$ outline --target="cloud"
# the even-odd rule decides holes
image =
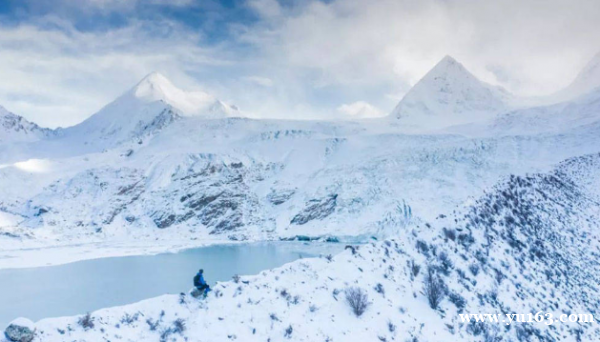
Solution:
[[[344,104],[338,107],[337,111],[343,114],[352,118],[373,118],[385,116],[386,114],[382,112],[373,106],[366,102],[362,101],[358,101],[350,104]]]
[[[0,14],[0,79],[10,81],[0,83],[0,104],[14,112],[45,126],[69,125],[81,121],[126,90],[151,71],[159,71],[183,88],[204,90],[256,117],[307,119],[368,116],[391,111],[402,95],[445,55],[452,55],[477,76],[488,82],[501,85],[518,94],[538,95],[551,93],[567,85],[584,65],[600,48],[600,3],[596,0],[516,0],[494,1],[446,0],[359,0],[297,1],[251,0],[220,4],[217,0],[193,1],[88,0],[84,3],[58,0],[49,4],[25,0],[31,8],[31,14],[20,8],[11,13]]]
[[[264,87],[272,87],[274,84],[273,80],[269,79],[271,78],[256,76],[247,76],[242,78],[244,81]]]
[[[435,0],[382,0],[378,1],[358,0],[339,0],[326,3],[318,1],[307,2],[270,21],[249,31],[244,38],[261,46],[268,60],[302,70],[312,70],[316,75],[311,86],[368,86],[374,84],[386,84],[395,89],[387,93],[404,92],[417,81],[444,55],[449,54],[461,61],[478,76],[489,82],[500,84],[517,93],[538,95],[555,91],[566,85],[589,58],[600,49],[600,2],[593,0],[560,1],[514,0],[501,1]]]

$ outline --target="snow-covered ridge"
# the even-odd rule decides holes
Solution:
[[[161,73],[154,72],[147,76],[124,96],[131,96],[145,102],[149,102],[162,101],[177,109],[183,116],[198,116],[208,118],[217,118],[239,116],[240,114],[236,106],[231,106],[220,101],[213,96],[207,93],[199,91],[188,92],[176,87],[165,77]]]
[[[53,132],[52,130],[40,127],[36,124],[28,121],[22,117],[8,111],[4,107],[0,106],[0,143],[9,142],[31,141],[51,136]]]

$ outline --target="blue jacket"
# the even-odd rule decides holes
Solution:
[[[207,284],[204,278],[202,273],[197,273],[196,277],[195,275],[194,283],[196,283],[193,285],[198,286],[207,285]]]

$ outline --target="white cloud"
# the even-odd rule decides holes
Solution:
[[[358,101],[350,104],[344,104],[338,107],[337,111],[343,114],[352,118],[373,118],[385,116],[386,114],[382,112],[373,106],[366,102],[362,101]]]
[[[387,93],[404,92],[430,69],[443,55],[450,54],[463,63],[478,76],[492,83],[500,83],[515,92],[526,94],[543,94],[558,90],[569,82],[589,58],[600,49],[600,2],[596,0],[578,0],[566,2],[561,0],[540,1],[536,0],[480,1],[458,0],[378,0],[340,0],[327,3],[312,1],[292,9],[288,13],[246,33],[244,38],[261,46],[268,59],[287,66],[303,70],[313,70],[317,75],[313,80],[313,86],[365,86],[375,84],[386,84],[397,88]]]
[[[133,85],[148,72],[159,71],[183,88],[199,88],[237,105],[245,112],[260,117],[308,119],[368,115],[389,112],[403,94],[446,54],[452,55],[479,77],[489,82],[502,85],[519,94],[547,94],[566,86],[583,66],[600,48],[600,2],[596,0],[516,0],[494,1],[446,0],[334,0],[327,3],[315,0],[283,2],[272,0],[248,0],[244,8],[254,10],[259,21],[245,24],[235,22],[218,29],[226,34],[228,40],[207,44],[204,31],[167,20],[139,21],[131,20],[127,26],[85,33],[56,18],[45,17],[20,26],[0,26],[0,79],[9,81],[0,82],[0,105],[46,126],[67,125],[81,121]],[[87,0],[108,11],[115,5],[134,16],[136,0]],[[189,0],[177,0],[174,5],[187,5]],[[167,3],[167,0],[151,0],[155,3]]]
[[[264,87],[272,87],[274,84],[273,80],[269,79],[271,78],[256,76],[248,76],[242,78],[244,81]]]

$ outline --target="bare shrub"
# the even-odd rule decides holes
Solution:
[[[424,282],[424,291],[430,305],[433,310],[437,309],[444,298],[446,294],[446,290],[445,285],[440,277],[436,273],[434,269],[430,267],[425,277]]]
[[[92,315],[88,312],[87,314],[79,318],[78,323],[81,326],[86,330],[95,328],[94,327],[94,322],[95,318],[91,316]]]
[[[469,269],[474,276],[477,276],[479,273],[480,268],[479,267],[477,264],[471,264],[469,267]]]
[[[127,313],[122,317],[120,321],[121,323],[126,325],[130,325],[138,320],[139,316],[139,312],[132,315],[131,315],[128,313]]]
[[[179,296],[179,304],[184,305],[187,303],[186,298],[186,294],[182,292],[181,292]]]
[[[449,275],[454,266],[453,262],[451,260],[446,252],[442,252],[438,255],[438,259],[440,263],[440,268],[444,275]]]
[[[171,334],[173,334],[172,328],[168,327],[170,328],[163,329],[160,334],[160,338],[159,341],[162,342],[166,342],[168,341]]]
[[[368,296],[366,292],[360,288],[356,287],[352,287],[345,290],[346,300],[355,315],[359,317],[364,313],[370,304],[368,300]]]
[[[396,326],[392,321],[388,321],[388,329],[390,333],[392,333],[396,330]]]
[[[424,241],[422,240],[418,240],[416,243],[416,247],[419,253],[420,253],[426,256],[429,256],[429,248],[428,244]]]
[[[339,295],[340,290],[338,289],[334,289],[332,292],[332,294],[333,298],[337,301],[338,300],[337,297],[338,293]]]
[[[173,329],[172,329],[174,333],[182,334],[186,329],[185,320],[181,318],[177,318],[173,323]]]
[[[374,288],[376,292],[382,294],[380,295],[385,296],[385,290],[382,284],[380,283],[378,283]]]
[[[459,313],[463,312],[463,311],[467,304],[465,298],[463,297],[459,294],[455,292],[452,292],[448,294],[448,296],[449,300],[456,306]]]
[[[160,325],[165,315],[164,309],[163,311],[162,309],[159,317],[160,318],[155,321],[154,321],[150,318],[147,319],[146,322],[149,326],[150,331],[156,331],[157,329]]]
[[[457,237],[456,231],[453,229],[451,229],[443,228],[443,232],[446,239],[448,240],[455,241]]]
[[[148,324],[150,331],[154,331],[157,330],[158,326],[160,325],[160,321],[157,320],[155,321],[150,318],[149,317],[146,321],[147,325]]]
[[[418,276],[421,266],[414,262],[416,261],[412,260],[409,263],[411,278],[412,279],[413,279]]]
[[[286,328],[284,336],[288,338],[292,338],[291,337],[293,330],[292,326],[290,325]]]

